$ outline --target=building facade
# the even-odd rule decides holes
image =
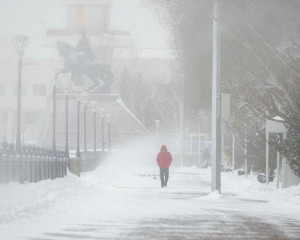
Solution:
[[[52,83],[54,76],[55,62],[50,60],[38,61],[34,60],[24,59],[22,71],[22,92],[21,103],[22,107],[21,118],[21,141],[24,143],[34,144],[38,136],[40,128],[40,124],[44,118],[44,112],[46,108],[46,102],[47,96],[52,90]],[[0,74],[1,72],[0,81],[0,140],[10,142],[15,142],[16,137],[17,111],[17,61],[8,60],[8,61],[0,62]]]

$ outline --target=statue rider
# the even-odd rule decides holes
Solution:
[[[87,57],[91,59],[94,59],[95,57],[93,53],[91,45],[88,37],[87,36],[86,29],[84,28],[82,28],[80,34],[81,34],[81,38],[80,38],[76,48],[78,52],[82,52],[86,53]]]

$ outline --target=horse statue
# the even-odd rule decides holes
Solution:
[[[108,93],[111,85],[113,81],[113,74],[110,67],[108,65],[102,64],[98,62],[88,54],[86,52],[76,48],[67,43],[62,41],[57,41],[57,47],[60,57],[64,57],[64,68],[56,74],[56,80],[59,74],[64,73],[71,73],[72,76],[77,75],[85,75],[91,80],[93,85],[88,88],[87,91],[91,92],[104,93]],[[100,85],[100,81],[103,83]]]

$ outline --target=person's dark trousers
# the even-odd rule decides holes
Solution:
[[[160,173],[161,185],[162,189],[163,187],[167,187],[167,184],[169,176],[169,168],[164,168],[166,169],[160,168]]]

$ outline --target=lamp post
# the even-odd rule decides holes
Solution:
[[[102,133],[102,152],[104,152],[104,116],[102,113],[101,118]]]
[[[92,102],[91,104],[93,113],[93,117],[94,129],[94,152],[98,151],[97,150],[96,145],[96,121],[97,107],[96,102]]]
[[[56,150],[56,138],[55,140],[56,134],[56,87],[54,84],[53,89],[53,120],[52,118],[53,126],[53,130],[52,128],[53,132],[52,147],[53,154],[55,154]]]
[[[102,152],[104,152],[104,118],[105,114],[103,109],[101,108],[98,109],[98,110],[100,114],[101,118],[101,138],[102,148]]]
[[[109,114],[107,115],[108,127],[108,149],[110,153],[111,151],[111,124],[110,126],[111,122],[111,118]]]
[[[201,166],[201,115],[199,111],[196,117],[196,118],[198,125],[199,138],[198,147],[198,154],[199,152],[198,159],[198,163],[200,168]]]
[[[235,167],[235,134],[233,131],[232,138],[232,172],[234,175]]]
[[[245,129],[244,144],[244,154],[245,160],[244,158],[245,162],[245,176],[247,179],[248,173],[248,166],[247,151],[247,125],[245,122]]]
[[[220,60],[219,56],[220,52],[220,42],[219,33],[220,33],[218,25],[219,17],[219,13],[218,0],[213,0],[213,48],[212,79],[212,174],[212,178],[211,191],[217,191],[221,194],[221,134],[221,107],[220,78]]]
[[[88,106],[88,97],[87,92],[82,92],[81,96],[80,97],[80,104],[84,105],[84,120],[83,118],[84,122],[84,153],[88,152],[87,151],[87,143],[86,139],[87,135],[86,122],[87,104]]]
[[[87,106],[88,105],[84,105],[84,153],[88,152],[87,151],[87,142],[86,138],[87,138],[86,120]]]
[[[69,156],[69,150],[68,135],[68,97],[69,99],[68,94],[66,94],[65,97],[65,151],[68,158]]]
[[[13,37],[13,43],[15,48],[16,48],[18,56],[18,89],[17,94],[18,92],[17,109],[17,125],[16,144],[16,151],[19,152],[21,151],[21,104],[21,80],[22,64],[23,66],[22,60],[26,46],[29,40],[27,36],[23,35],[18,35]]]
[[[77,103],[77,147],[76,156],[77,158],[80,157],[80,101],[78,98]]]

